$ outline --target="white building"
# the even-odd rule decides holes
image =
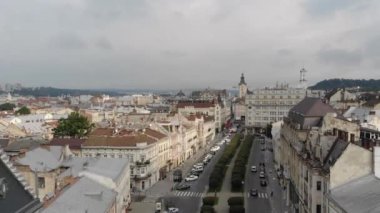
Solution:
[[[293,88],[286,85],[276,85],[276,87],[272,88],[257,89],[252,91],[252,94],[248,94],[246,97],[245,102],[246,107],[245,124],[248,127],[264,127],[268,124],[280,121],[286,116],[291,108],[300,102],[303,98],[307,96],[307,90],[302,88]]]

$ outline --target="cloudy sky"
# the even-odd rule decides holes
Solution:
[[[70,88],[156,88],[160,89],[175,88],[231,88],[239,82],[240,73],[245,73],[247,82],[251,88],[273,85],[278,81],[282,82],[297,83],[300,68],[304,67],[308,70],[307,77],[309,84],[328,78],[380,78],[380,1],[376,0],[196,0],[24,0],[18,1],[0,0],[0,83],[8,82],[13,83],[19,82],[27,86],[50,86]]]

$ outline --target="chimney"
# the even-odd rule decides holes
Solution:
[[[374,149],[373,153],[374,155],[374,173],[377,178],[380,178],[380,148],[379,146],[375,146]]]

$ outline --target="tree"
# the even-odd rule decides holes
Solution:
[[[268,138],[272,138],[272,133],[271,135],[272,127],[272,123],[268,124],[267,123],[266,130],[266,135]]]
[[[16,111],[16,115],[27,115],[31,113],[29,108],[28,108],[25,106],[22,107],[18,110]]]
[[[5,104],[1,104],[0,107],[0,111],[4,111],[13,110],[16,106],[14,104],[8,103],[3,103]]]
[[[81,115],[77,112],[73,112],[67,117],[69,118],[62,118],[59,120],[57,128],[53,128],[54,134],[54,136],[58,137],[71,136],[69,137],[81,138],[88,135],[94,127],[94,124],[90,123],[86,117]]]

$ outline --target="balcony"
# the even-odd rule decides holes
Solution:
[[[150,177],[151,177],[151,173],[150,172],[148,173],[134,175],[133,179],[136,181],[139,180],[144,180]]]
[[[146,166],[150,164],[150,160],[145,160],[147,161],[136,161],[135,164],[137,167],[141,167]]]

